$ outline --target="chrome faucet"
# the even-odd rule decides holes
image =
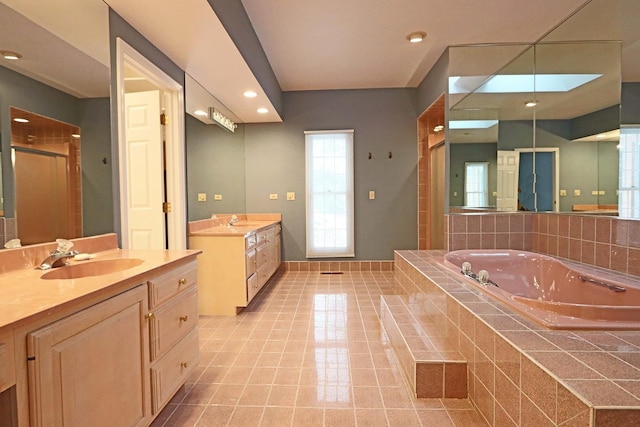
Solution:
[[[73,257],[78,254],[78,251],[71,249],[73,242],[63,239],[56,239],[58,246],[40,265],[38,268],[42,270],[47,270],[53,268],[64,266],[68,264],[68,259]]]
[[[42,262],[38,268],[42,270],[46,270],[59,267],[64,266],[68,264],[68,259],[72,258],[79,253],[75,250],[63,252],[56,249]]]
[[[227,222],[227,226],[231,226],[239,221],[236,215],[232,215],[231,219]]]

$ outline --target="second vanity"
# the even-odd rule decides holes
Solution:
[[[101,425],[148,426],[185,381],[199,360],[196,257],[200,252],[196,250],[156,251],[117,249],[117,236],[111,234],[76,240],[74,249],[95,254],[95,259],[79,261],[44,272],[35,268],[51,249],[51,244],[0,252],[3,296],[0,300],[0,426],[26,426]]]
[[[201,260],[198,270],[199,302],[199,315],[235,315],[249,304],[277,270],[281,263],[281,214],[240,214],[238,215],[223,215],[189,223],[189,247],[202,250]]]

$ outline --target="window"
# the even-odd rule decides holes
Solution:
[[[619,216],[622,218],[632,218],[636,219],[640,218],[640,127],[622,127],[620,135],[619,158],[619,189],[618,202]]]
[[[320,257],[347,257],[354,256],[353,195],[353,130],[345,131],[305,131],[306,159],[306,254],[307,258]]]
[[[466,207],[484,207],[488,206],[488,162],[465,162],[465,186],[464,203]]]

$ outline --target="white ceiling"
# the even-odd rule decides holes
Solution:
[[[534,42],[583,4],[586,0],[487,0],[473,2],[469,0],[326,0],[319,2],[292,0],[241,0],[245,8],[283,91],[368,88],[417,87],[448,45],[508,42]],[[120,15],[182,68],[232,114],[240,122],[265,122],[281,120],[240,53],[206,0],[104,0]],[[66,49],[82,51],[94,68],[69,66],[67,62],[39,67],[38,72],[53,70],[75,72],[68,80],[89,80],[95,75],[103,73],[108,65],[108,45],[101,43],[97,53],[92,33],[104,41],[106,26],[104,2],[97,0],[41,0],[34,2],[19,0],[0,0],[4,4],[18,10],[59,39],[52,49],[39,42],[45,53],[60,55]],[[598,35],[603,28],[637,28],[637,14],[615,14],[610,4],[640,5],[639,0],[596,0],[606,8],[587,20],[590,35]],[[33,32],[25,23],[6,19],[0,22],[0,49],[7,49],[9,37],[2,32],[8,28],[13,39]],[[640,82],[640,66],[630,67],[623,59],[623,80]],[[405,36],[418,29],[428,33],[425,43],[416,45],[408,43]],[[637,38],[625,45],[623,55],[636,58],[640,45]],[[258,91],[258,97],[251,100],[241,96],[246,89]],[[271,112],[265,115],[255,113],[258,106],[266,106]],[[606,23],[593,20],[608,14]],[[91,96],[91,91],[85,88],[78,92]],[[0,13],[0,18],[7,18],[9,14]]]

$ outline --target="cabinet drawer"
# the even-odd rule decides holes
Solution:
[[[256,246],[257,241],[257,237],[256,234],[251,234],[245,238],[245,250],[248,250]]]
[[[254,273],[254,274],[250,276],[247,280],[247,302],[250,302],[259,290],[258,277],[258,273]]]
[[[251,276],[256,271],[257,267],[256,250],[252,250],[246,253],[246,276],[247,278]]]
[[[152,404],[152,413],[157,414],[167,402],[187,379],[190,374],[199,361],[199,344],[197,331],[195,328],[186,336],[151,368]]]
[[[260,230],[257,234],[257,245],[261,245],[266,243],[268,239],[268,230]]]
[[[180,338],[188,333],[197,326],[198,318],[197,288],[195,287],[153,312],[150,323],[151,360],[154,360],[160,356],[168,349],[176,343]]]
[[[186,264],[159,275],[153,278],[148,281],[149,289],[150,309],[158,305],[184,290],[196,284],[197,280],[197,263],[195,260]]]
[[[13,337],[11,333],[2,333],[0,336],[0,393],[15,384],[15,365],[14,354]]]
[[[262,246],[257,248],[256,253],[256,268],[259,270],[268,263],[268,247],[266,246]]]

